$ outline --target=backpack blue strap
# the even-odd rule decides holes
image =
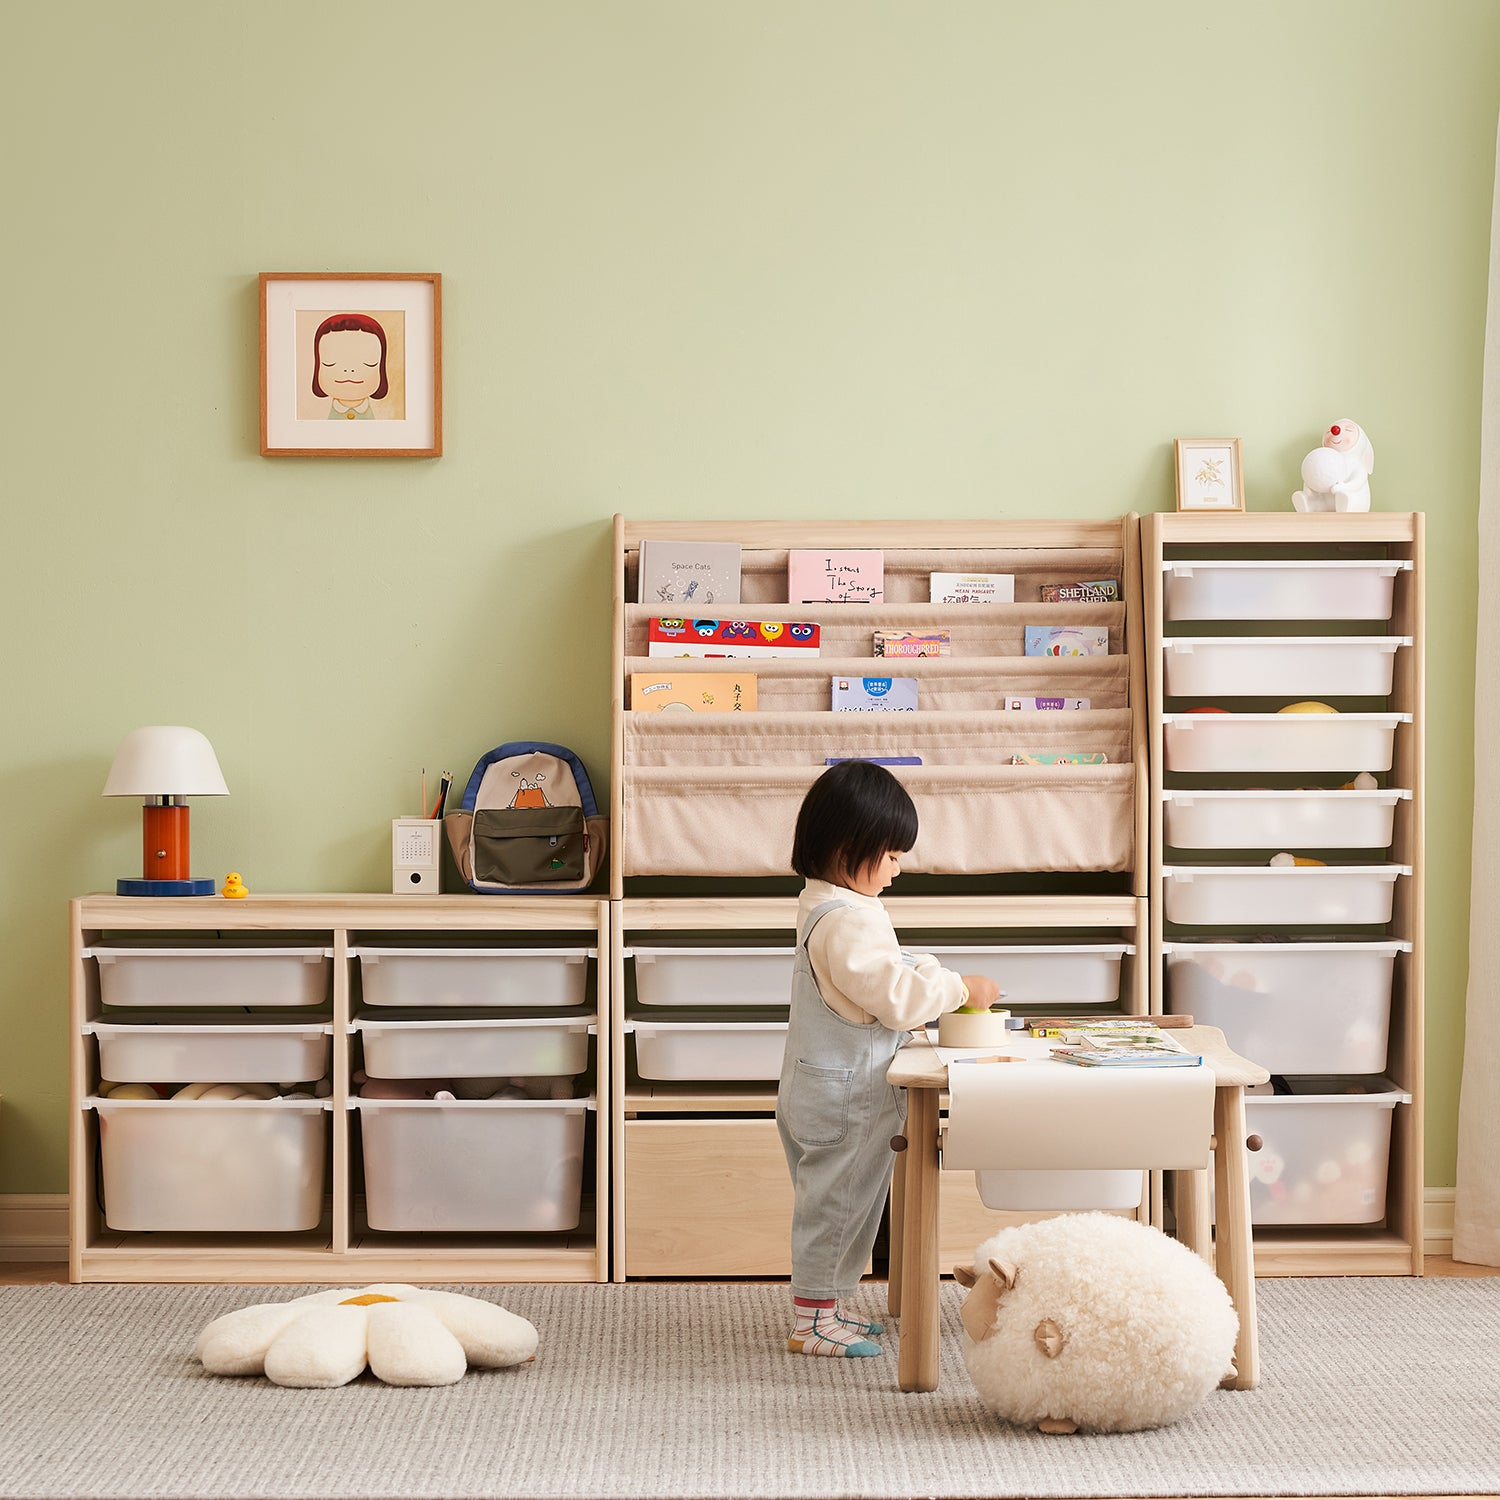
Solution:
[[[582,811],[586,817],[598,817],[599,812],[587,773],[579,757],[569,749],[555,743],[534,741],[504,743],[489,752],[477,763],[465,790],[460,806],[463,811],[474,811],[479,787],[489,766],[498,761],[517,756],[539,752],[556,757],[569,765],[579,790]]]

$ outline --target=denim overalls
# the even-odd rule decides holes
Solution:
[[[835,898],[815,907],[799,937],[792,987],[789,1027],[777,1101],[778,1128],[793,1180],[795,1200],[792,1230],[792,1293],[800,1298],[823,1299],[851,1295],[865,1270],[880,1223],[894,1161],[890,1140],[905,1127],[905,1095],[885,1080],[892,1058],[910,1033],[892,1031],[875,1020],[865,1025],[844,1019],[828,1007],[818,989],[807,950],[815,925],[832,909],[852,904]]]

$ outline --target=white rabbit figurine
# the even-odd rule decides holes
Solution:
[[[1369,476],[1374,466],[1373,448],[1362,428],[1352,421],[1342,420],[1331,425],[1324,433],[1321,446],[1307,455],[1301,466],[1302,488],[1292,495],[1292,505],[1297,512],[1367,512],[1370,508]]]

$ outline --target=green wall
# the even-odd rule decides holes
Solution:
[[[1241,435],[1250,508],[1283,509],[1323,425],[1348,414],[1373,434],[1376,508],[1428,511],[1430,547],[1429,1181],[1452,1184],[1466,951],[1479,407],[1500,52],[1500,9],[1489,0],[1053,3],[1030,0],[563,0],[328,6],[54,0],[10,17],[4,82],[5,466],[0,869],[0,1192],[66,1188],[66,899],[139,870],[138,807],[98,797],[116,743],[141,723],[194,724],[215,744],[233,795],[196,807],[195,867],[218,878],[234,867],[255,891],[383,889],[391,816],[415,811],[420,767],[466,773],[479,753],[506,737],[554,737],[607,764],[609,517],[1043,517],[1171,508],[1173,435]],[[257,272],[416,269],[444,274],[446,455],[438,460],[263,459],[257,454]]]

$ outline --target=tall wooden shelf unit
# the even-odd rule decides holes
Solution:
[[[1235,514],[1161,514],[1144,518],[1142,551],[1151,725],[1150,925],[1153,993],[1174,1004],[1167,957],[1174,943],[1271,942],[1290,949],[1290,963],[1306,963],[1290,944],[1313,942],[1395,946],[1384,1076],[1411,1099],[1394,1107],[1384,1202],[1374,1202],[1357,1222],[1334,1211],[1319,1224],[1316,1189],[1304,1222],[1286,1222],[1281,1208],[1255,1227],[1257,1275],[1422,1274],[1423,1265],[1423,1085],[1424,517],[1420,514]],[[1268,923],[1234,910],[1230,919],[1173,923],[1167,880],[1202,880],[1193,865],[1219,866],[1235,878],[1281,851],[1322,859],[1359,879],[1394,881],[1389,921],[1378,922],[1356,902],[1343,919],[1315,906]],[[1361,795],[1373,803],[1395,802],[1388,844],[1380,833],[1323,849],[1323,817],[1348,818],[1336,805],[1354,771],[1371,769],[1380,786]],[[1227,822],[1219,835],[1208,820],[1177,827],[1210,830],[1187,847],[1165,818],[1195,796],[1237,819],[1233,800],[1256,796],[1277,822]],[[1296,666],[1296,651],[1337,656],[1351,648],[1393,653],[1389,691],[1329,668]],[[1218,651],[1217,661],[1254,660],[1262,638],[1272,649],[1247,682],[1234,667],[1218,678],[1203,664],[1170,695],[1164,665],[1166,653]],[[1216,758],[1188,747],[1241,740],[1253,761],[1269,749],[1267,733],[1309,736],[1311,767],[1276,752],[1277,770],[1243,765],[1244,751]],[[1389,765],[1332,764],[1318,737],[1366,732],[1389,735]],[[1362,562],[1389,563],[1371,570],[1392,591],[1388,618],[1381,602],[1333,603],[1315,592],[1359,575]],[[1347,1003],[1311,968],[1283,996],[1310,1008]],[[1301,729],[1270,718],[1293,700],[1328,700],[1341,714],[1301,719]],[[1229,1043],[1252,1056],[1262,1050],[1225,1021]],[[1201,590],[1174,606],[1168,592],[1174,581]],[[1279,571],[1283,589],[1254,581],[1254,568]],[[1301,685],[1278,692],[1278,673],[1296,670]],[[1275,876],[1340,877],[1339,871],[1289,870]],[[1230,715],[1186,721],[1195,707]],[[1322,690],[1308,692],[1309,672],[1324,674]],[[1212,907],[1177,907],[1213,919]],[[1326,1171],[1336,1177],[1341,1169],[1330,1150]],[[1348,1081],[1335,1078],[1327,1092],[1339,1093]],[[1296,647],[1274,645],[1278,638],[1299,638]],[[1245,1003],[1263,998],[1240,990]]]
[[[71,967],[70,1280],[75,1281],[161,1281],[354,1283],[376,1281],[449,1282],[600,1282],[609,1280],[610,1096],[609,902],[589,897],[457,897],[356,894],[144,899],[97,895],[74,900],[70,905]],[[580,1225],[573,1231],[520,1233],[375,1232],[365,1224],[357,1174],[352,1072],[357,1060],[350,1028],[358,992],[358,948],[394,942],[441,946],[534,946],[542,937],[562,949],[598,952],[583,1008],[566,1012],[567,1021],[588,1021],[598,1035],[584,1091],[594,1096],[592,1164],[585,1154]],[[325,1207],[318,1227],[304,1233],[118,1232],[106,1227],[101,1201],[99,1121],[86,1102],[100,1083],[98,1048],[84,1026],[103,1017],[97,962],[86,953],[100,943],[190,942],[210,937],[266,943],[274,933],[276,940],[332,950],[331,996],[316,1010],[281,1009],[278,1021],[320,1020],[331,1024],[331,1079]],[[209,1026],[244,1019],[230,1010],[177,1011],[175,1019]],[[491,1175],[505,1171],[505,1163],[471,1157],[461,1169]],[[110,1011],[109,1020],[129,1019],[131,1012]]]
[[[923,765],[896,769],[918,804],[923,834],[905,863],[907,891],[886,900],[902,940],[919,947],[1118,942],[1128,948],[1110,1010],[1142,1014],[1154,1009],[1148,985],[1146,703],[1138,521],[1134,515],[1103,521],[889,522],[615,521],[611,842],[611,992],[617,996],[611,1069],[615,1088],[614,1277],[787,1274],[791,1196],[774,1120],[775,1081],[642,1080],[629,1030],[641,1020],[633,945],[795,945],[796,882],[786,865],[797,807],[829,755],[922,754]],[[741,603],[704,613],[821,624],[822,654],[812,661],[764,658],[731,664],[756,675],[760,709],[746,716],[634,713],[627,707],[630,673],[668,667],[646,653],[647,621],[673,607],[637,601],[641,541],[737,541],[743,548]],[[885,601],[878,605],[786,603],[787,550],[799,548],[879,548],[885,557]],[[924,710],[898,715],[829,712],[830,677],[884,672],[918,676]],[[983,1208],[969,1173],[946,1174],[941,1209],[943,1253],[965,1258],[979,1239],[1015,1217]],[[1024,658],[1023,624],[1106,623],[1112,639],[1109,658]],[[933,605],[927,602],[930,571],[1011,571],[1017,579],[1014,605]],[[951,626],[953,656],[896,662],[872,657],[871,630],[885,626]],[[1122,602],[1081,606],[1039,605],[1039,582],[1120,579]],[[1012,752],[1103,748],[1104,766],[1011,766]],[[1005,694],[1088,695],[1091,711],[1006,711]],[[724,671],[726,661],[672,659],[671,671]]]

